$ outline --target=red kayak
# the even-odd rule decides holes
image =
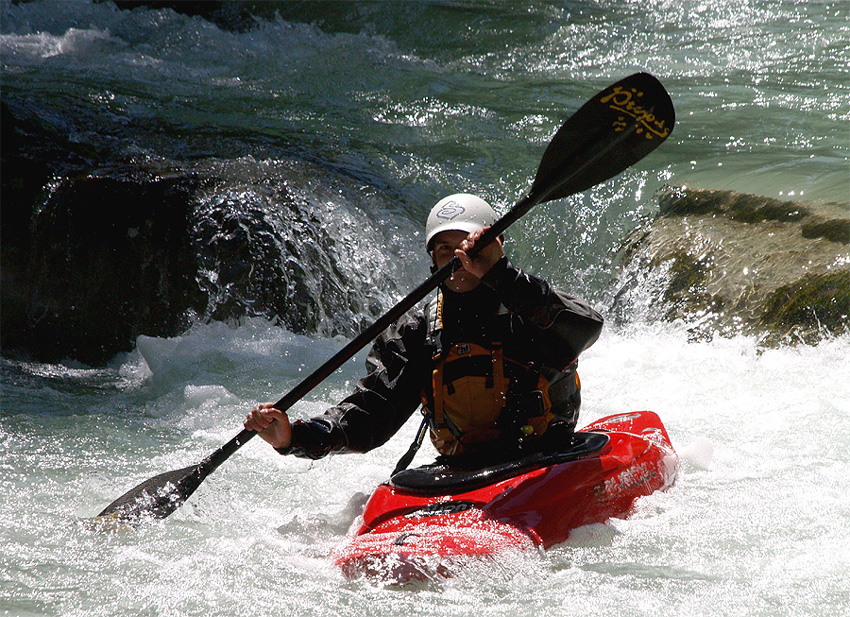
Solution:
[[[524,458],[473,470],[434,465],[399,472],[388,482],[379,486],[364,508],[362,525],[351,540],[334,554],[334,560],[348,577],[367,576],[398,582],[425,579],[451,573],[452,566],[463,559],[494,556],[503,551],[551,546],[565,541],[574,528],[630,515],[636,499],[673,484],[677,458],[664,427],[656,413],[641,411],[602,418],[576,433],[569,449],[562,452],[538,452]]]

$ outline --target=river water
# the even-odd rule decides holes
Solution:
[[[850,335],[828,338],[817,345],[765,349],[745,335],[690,343],[686,323],[660,323],[636,315],[624,325],[610,326],[582,359],[583,422],[630,409],[653,409],[664,421],[682,461],[674,487],[641,500],[632,518],[580,529],[562,546],[497,562],[473,564],[451,579],[412,590],[344,579],[327,557],[346,535],[366,496],[388,474],[416,431],[413,421],[380,451],[313,462],[282,457],[255,439],[229,460],[171,517],[121,534],[90,530],[82,521],[147,477],[197,462],[237,432],[244,412],[257,400],[276,399],[345,344],[343,339],[292,333],[258,317],[235,324],[200,321],[176,338],[139,338],[134,349],[101,367],[3,358],[0,427],[0,613],[7,615],[589,615],[839,615],[850,607],[850,503],[846,489],[850,466]],[[641,69],[659,77],[673,97],[679,122],[671,138],[634,168],[585,194],[540,207],[510,230],[510,251],[518,263],[606,309],[611,247],[658,207],[653,195],[665,182],[802,200],[812,208],[847,209],[850,34],[847,3],[824,1],[619,1],[608,2],[270,3],[255,9],[250,26],[235,28],[163,9],[120,10],[110,3],[64,2],[0,3],[3,97],[47,120],[75,109],[72,139],[111,148],[116,158],[234,161],[237,166],[284,156],[323,161],[387,195],[378,212],[358,204],[393,249],[362,248],[376,259],[404,259],[382,301],[387,306],[427,274],[417,229],[432,202],[458,189],[480,193],[503,211],[526,192],[545,144],[566,116],[605,85]],[[313,416],[348,392],[362,372],[362,352],[293,408],[295,417]],[[372,231],[347,230],[353,255]]]

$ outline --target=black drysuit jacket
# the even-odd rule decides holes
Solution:
[[[500,335],[506,357],[547,367],[562,375],[549,389],[555,415],[574,425],[578,413],[577,404],[569,408],[568,400],[576,401],[575,371],[578,355],[597,340],[603,324],[603,318],[583,301],[551,288],[547,282],[513,267],[504,257],[491,270],[475,290],[460,295],[443,288],[443,314],[442,347],[447,350],[453,343],[470,342],[487,345],[500,304],[511,313],[507,336],[502,325]],[[384,444],[399,430],[421,403],[423,389],[432,389],[433,345],[429,345],[428,320],[423,309],[413,309],[398,320],[376,340],[367,358],[367,375],[359,381],[353,393],[318,417],[293,422],[291,447],[278,449],[281,453],[316,459],[332,453],[369,451]]]

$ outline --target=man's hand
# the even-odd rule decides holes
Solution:
[[[464,269],[479,279],[483,278],[492,267],[496,263],[505,255],[503,247],[503,237],[501,236],[486,246],[472,259],[467,254],[484,233],[490,227],[486,227],[469,234],[454,254],[460,261]]]
[[[276,448],[287,448],[291,443],[292,432],[290,422],[286,413],[274,408],[274,403],[268,402],[260,404],[247,415],[244,422],[244,427],[248,430],[257,431],[259,436]]]

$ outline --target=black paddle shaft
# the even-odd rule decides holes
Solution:
[[[620,173],[655,149],[672,131],[675,118],[671,98],[657,79],[647,73],[637,73],[605,89],[584,105],[559,129],[544,153],[529,195],[514,206],[485,232],[468,253],[472,258],[537,204],[571,195],[588,189]],[[150,479],[128,492],[108,506],[98,515],[134,518],[144,515],[163,519],[183,503],[204,479],[257,433],[245,429],[195,466],[162,474]],[[416,288],[274,404],[275,408],[285,412],[449,277],[461,265],[456,256]]]

